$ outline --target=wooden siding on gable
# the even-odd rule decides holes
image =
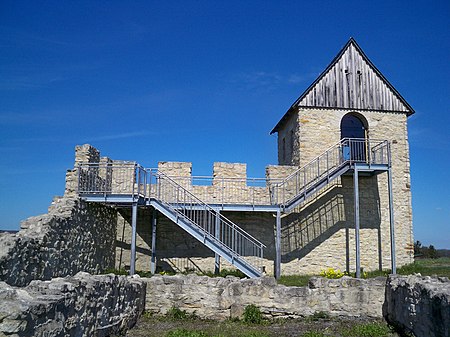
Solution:
[[[414,113],[413,109],[371,62],[364,53],[352,37],[325,70],[306,90],[294,103],[270,133],[278,132],[279,128],[283,126],[291,114],[299,107],[327,108],[365,110],[388,111],[402,113],[406,113],[408,116]]]
[[[385,82],[368,63],[356,48],[354,44],[349,44],[348,48],[332,67],[328,70],[302,98],[297,102],[298,106],[311,107],[321,107],[376,110],[393,111],[409,113],[410,109],[406,106],[397,95]]]

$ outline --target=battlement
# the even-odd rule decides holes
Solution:
[[[192,176],[192,162],[158,162],[158,171],[176,182],[204,202],[213,205],[272,205],[276,202],[272,187],[279,183],[298,168],[294,166],[283,166],[271,165],[266,167],[266,176],[262,178],[255,178],[247,177],[247,163],[214,162],[211,176]],[[145,190],[147,194],[156,193],[154,187],[156,183],[151,177],[138,182],[135,170],[139,165],[133,162],[118,160],[113,160],[107,157],[101,157],[99,150],[88,144],[83,144],[75,147],[75,168],[67,172],[66,181],[66,194],[76,194],[81,180],[81,184],[92,184],[95,180],[95,191],[116,194],[131,194],[138,190]],[[80,166],[84,169],[79,172]]]

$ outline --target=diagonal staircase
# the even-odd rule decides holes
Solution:
[[[388,141],[371,141],[364,139],[358,139],[344,138],[317,157],[296,171],[279,183],[271,186],[272,203],[279,205],[284,212],[289,212],[297,206],[315,194],[331,182],[354,168],[355,164],[365,166],[370,169],[379,166],[385,166],[389,164],[390,156]]]
[[[96,163],[82,164],[78,166],[78,194],[87,201],[122,204],[137,203],[151,205],[184,230],[251,278],[263,275],[261,267],[265,245],[228,219],[215,209],[201,200],[180,183],[169,177],[159,170],[147,169],[133,162],[117,162],[111,163]],[[287,213],[312,196],[332,181],[358,166],[368,169],[390,165],[390,150],[388,141],[370,141],[363,139],[343,139],[323,153],[299,169],[279,183],[268,182],[271,195],[271,205]]]
[[[263,257],[263,248],[266,246],[253,237],[238,226],[205,203],[199,199],[189,191],[171,178],[159,171],[151,171],[151,182],[154,178],[156,182],[152,187],[150,204],[192,236],[250,277],[259,277],[263,274],[259,265]]]

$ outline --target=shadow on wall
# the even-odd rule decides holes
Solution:
[[[116,250],[116,269],[128,269],[130,262],[131,240],[131,208],[118,208],[119,217],[117,225]],[[151,216],[152,212],[151,209],[144,209],[140,208],[138,211],[137,224],[136,228],[137,236],[136,252],[138,260],[141,260],[137,268],[140,270],[149,270],[150,266],[151,246],[152,237],[151,228]],[[142,259],[148,259],[147,263],[143,262]],[[147,264],[146,268],[143,268],[144,263]]]
[[[281,240],[282,252],[282,262],[284,263],[303,258],[330,238],[340,230],[345,230],[346,236],[346,245],[345,250],[331,252],[335,254],[346,254],[346,267],[349,271],[350,257],[350,249],[354,249],[350,244],[350,234],[354,234],[354,202],[353,177],[344,176],[332,183],[304,207],[291,213],[283,219]],[[380,270],[382,263],[381,255],[380,204],[377,177],[360,177],[360,229],[376,229],[378,236],[378,262]]]

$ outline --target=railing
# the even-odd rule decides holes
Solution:
[[[268,180],[264,178],[231,178],[219,177],[197,176],[169,176],[174,180],[200,199],[208,204],[221,205],[240,204],[256,206],[259,205],[271,205],[271,203]],[[281,179],[269,181],[272,183],[278,183],[282,181]]]
[[[136,197],[144,197],[147,195],[148,175],[145,169],[141,166],[134,162],[116,162],[94,163],[85,163],[77,166],[78,172],[78,191],[80,194],[103,195],[130,195]]]
[[[306,192],[315,186],[324,179],[328,179],[336,172],[346,164],[363,163],[370,165],[386,164],[390,166],[389,142],[385,140],[381,141],[360,139],[345,138],[311,161],[286,178],[280,183],[273,184],[271,187],[271,194],[273,203],[283,206],[287,205],[295,198],[300,195],[306,196]]]
[[[98,195],[102,196],[125,195],[136,199],[140,197],[147,198],[154,198],[160,202],[175,215],[182,218],[194,228],[202,233],[204,240],[209,240],[219,246],[233,258],[238,258],[250,268],[257,270],[262,266],[263,252],[265,245],[239,227],[192,193],[179,182],[154,169],[145,169],[141,166],[133,162],[113,162],[80,164],[78,168],[78,192],[82,195]]]
[[[151,189],[151,195],[161,202],[179,216],[190,223],[203,233],[204,237],[221,245],[229,251],[233,252],[233,256],[240,257],[244,260],[251,266],[261,267],[263,256],[263,249],[265,245],[242,229],[231,221],[223,216],[176,181],[162,173],[155,170],[148,170],[150,175]]]

